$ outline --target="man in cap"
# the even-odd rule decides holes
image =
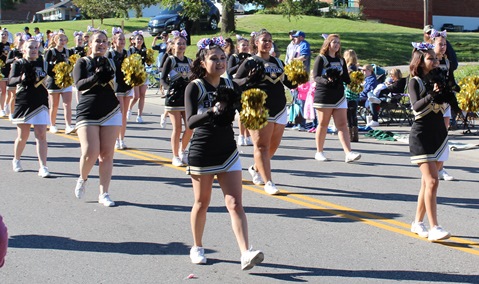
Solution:
[[[290,42],[287,47],[285,60],[285,64],[286,64],[290,63],[293,58],[294,58],[295,42],[292,35],[296,33],[296,30],[291,30],[289,33]]]
[[[29,32],[29,27],[24,27],[24,35],[25,35],[29,38],[33,37],[32,36]]]
[[[452,71],[456,70],[458,66],[458,63],[457,56],[452,46],[448,40],[446,40],[446,45],[447,43],[446,50],[446,55],[448,59],[450,62],[450,64]],[[430,42],[430,35],[433,28],[434,28],[433,25],[426,25],[423,30],[424,34],[424,41],[426,42]]]

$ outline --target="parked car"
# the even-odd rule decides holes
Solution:
[[[449,23],[444,23],[446,24],[443,24],[440,30],[442,31],[445,30],[448,32],[454,32],[455,30],[455,26],[453,24]]]
[[[157,16],[151,18],[148,24],[148,31],[153,37],[164,31],[170,32],[174,30],[185,30],[187,18],[180,15],[183,10],[183,6],[179,5],[172,8],[162,8]],[[206,3],[208,7],[208,11],[201,16],[199,21],[201,26],[208,29],[217,31],[220,17],[219,9],[209,0],[201,0]]]
[[[244,12],[248,14],[251,14],[256,12],[260,10],[264,10],[264,6],[260,4],[250,3],[245,3],[247,4],[242,4]]]
[[[235,2],[234,7],[234,13],[237,14],[245,14],[245,11],[243,5],[238,2]]]

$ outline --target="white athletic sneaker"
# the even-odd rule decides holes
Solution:
[[[58,132],[58,128],[56,126],[52,125],[51,125],[49,129],[50,132],[54,134]]]
[[[76,184],[75,191],[75,196],[79,199],[81,199],[83,196],[85,192],[87,180],[84,180],[80,177],[79,177]]]
[[[125,140],[120,140],[119,143],[119,148],[120,150],[124,150],[128,148],[127,147],[124,141]]]
[[[207,260],[207,259],[204,254],[204,248],[202,247],[195,247],[195,246],[190,249],[190,258],[192,263],[195,264],[206,264]]]
[[[4,110],[0,110],[0,117],[2,117],[6,116],[6,112]]]
[[[268,181],[264,186],[264,188],[265,192],[271,195],[275,195],[279,193],[280,192],[276,187],[276,186],[272,181]]]
[[[245,146],[246,144],[245,137],[243,135],[239,135],[237,138],[237,145],[240,146]]]
[[[126,119],[129,120],[130,120],[131,116],[131,112],[129,109],[127,112]]]
[[[315,157],[316,160],[321,161],[329,161],[329,159],[328,158],[324,156],[323,152],[316,152]]]
[[[13,159],[12,162],[13,171],[16,172],[22,172],[23,170],[22,166],[21,168],[20,160]]]
[[[438,226],[435,226],[429,231],[428,238],[429,241],[433,241],[444,240],[450,238],[451,234],[443,229],[442,227],[437,225]]]
[[[181,161],[184,165],[188,165],[188,150],[186,150],[184,151],[179,153],[179,157]]]
[[[426,238],[428,237],[428,232],[427,228],[423,222],[417,222],[413,221],[411,225],[411,232],[415,233],[421,237]]]
[[[373,120],[368,124],[365,126],[374,127],[379,127],[380,125],[378,121],[375,121]]]
[[[246,146],[253,146],[253,142],[252,141],[251,136],[246,137],[244,138],[244,142]]]
[[[265,184],[260,174],[260,173],[255,170],[253,165],[248,168],[248,171],[252,177],[252,182],[257,185],[263,185]]]
[[[455,180],[455,178],[447,173],[444,168],[442,170],[438,172],[438,175],[439,179],[446,181],[451,181]]]
[[[103,193],[105,194],[100,194],[99,197],[98,203],[102,204],[106,207],[111,207],[115,205],[115,202],[111,200],[109,194],[107,193]]]
[[[46,178],[51,176],[50,171],[49,173],[48,167],[44,166],[40,167],[40,168],[38,172],[38,176],[43,177],[41,178]]]
[[[252,269],[255,265],[261,263],[264,259],[264,255],[262,251],[258,250],[253,250],[251,247],[250,249],[242,253],[241,258],[241,269],[244,270],[248,270]]]
[[[120,149],[120,143],[119,139],[116,139],[115,145],[115,149]]]
[[[181,159],[180,158],[175,156],[175,157],[172,158],[172,165],[177,167],[181,167],[184,166],[184,165]]]
[[[163,114],[161,114],[160,119],[160,128],[165,128],[166,120],[166,116]]]
[[[138,115],[136,119],[136,122],[141,124],[142,123],[144,122],[141,116]]]
[[[4,106],[4,111],[6,115],[7,115],[11,114],[10,109],[10,107],[8,103],[7,102]]]
[[[348,153],[345,158],[345,162],[348,163],[358,160],[361,158],[361,154],[352,151]]]
[[[75,128],[69,125],[67,125],[65,129],[65,134],[72,134],[70,133],[74,132]]]
[[[379,98],[375,97],[368,97],[368,100],[372,103],[377,104],[381,104],[381,100]]]

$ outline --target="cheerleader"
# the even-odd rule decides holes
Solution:
[[[83,37],[83,32],[81,31],[76,31],[73,33],[74,39],[75,47],[72,48],[70,52],[70,54],[77,54],[81,57],[83,57],[86,55]],[[81,92],[77,90],[76,91],[76,100],[77,104],[79,101],[79,97],[81,94]]]
[[[350,79],[345,61],[341,56],[341,45],[339,35],[332,34],[327,36],[315,61],[313,69],[313,76],[316,83],[316,89],[314,99],[314,107],[316,111],[318,119],[318,127],[316,131],[316,145],[317,151],[314,158],[319,161],[328,161],[323,152],[324,145],[330,120],[332,116],[335,124],[338,131],[338,136],[345,153],[345,162],[348,163],[361,159],[361,154],[351,151],[351,144],[347,120],[347,101],[344,92],[344,83],[349,85]]]
[[[121,130],[115,144],[115,148],[122,150],[126,149],[127,147],[124,141],[125,137],[126,128],[127,122],[127,108],[133,95],[133,91],[131,86],[127,85],[124,80],[125,76],[121,70],[121,66],[125,58],[129,56],[129,52],[124,49],[125,45],[125,38],[124,34],[120,28],[112,27],[112,48],[108,52],[106,57],[112,59],[115,64],[116,68],[116,80],[117,86],[116,95],[119,101],[122,115],[122,125]]]
[[[240,95],[234,90],[238,88],[230,79],[220,77],[226,70],[226,56],[221,47],[225,44],[222,38],[214,38],[212,39],[203,39],[198,42],[199,51],[192,67],[193,81],[186,87],[185,98],[186,114],[189,128],[194,129],[194,135],[191,142],[187,172],[191,175],[195,200],[191,214],[191,223],[194,245],[190,251],[190,260],[196,264],[204,264],[208,261],[204,254],[202,239],[205,227],[207,210],[211,199],[213,181],[216,175],[224,196],[226,206],[231,217],[232,226],[239,247],[241,251],[241,270],[249,270],[264,260],[263,252],[249,248],[247,220],[242,204],[242,169],[235,143],[232,125],[236,110],[239,106]]]
[[[248,170],[252,177],[253,183],[260,185],[264,184],[264,190],[269,194],[273,195],[280,193],[272,180],[271,169],[271,159],[278,148],[282,138],[287,120],[286,101],[284,86],[293,89],[298,86],[293,84],[284,76],[284,63],[276,57],[270,56],[270,51],[272,47],[272,36],[267,30],[263,29],[257,33],[253,33],[250,41],[251,49],[254,55],[248,58],[242,63],[237,72],[235,78],[246,81],[247,88],[259,88],[266,92],[267,96],[265,106],[269,111],[268,124],[259,130],[249,130],[254,143],[254,165],[250,166]],[[264,69],[264,74],[254,71]],[[256,73],[263,76],[254,75],[251,73]]]
[[[57,114],[61,95],[63,101],[63,105],[65,122],[65,134],[69,134],[74,131],[74,127],[72,127],[72,111],[71,107],[72,99],[72,86],[68,86],[62,89],[55,84],[55,73],[53,70],[58,63],[65,62],[69,62],[69,57],[71,52],[67,47],[68,39],[66,35],[61,33],[56,33],[50,42],[50,47],[45,55],[45,61],[47,62],[48,66],[47,88],[50,95],[51,102],[50,115],[51,125],[49,131],[52,133],[58,133],[58,128],[56,122]]]
[[[1,69],[0,84],[0,117],[4,117],[6,115],[5,108],[6,97],[7,91],[6,92],[8,78],[10,71],[10,65],[5,64],[7,57],[10,50],[10,43],[8,42],[9,32],[4,28],[1,32],[0,53],[0,65]]]
[[[434,45],[434,50],[439,60],[439,67],[446,72],[446,76],[448,81],[447,84],[450,86],[457,86],[455,80],[453,67],[446,55],[447,47],[447,43],[446,39],[447,35],[447,31],[440,32],[432,29],[429,36],[431,41]],[[454,95],[454,100],[451,105],[447,104],[446,112],[444,114],[444,121],[447,129],[450,127],[450,122],[452,115],[452,109],[454,106],[454,113],[460,111],[457,101]],[[443,162],[439,162],[439,179],[447,181],[451,181],[455,179],[452,175],[448,174],[444,168]]]
[[[433,49],[434,45],[427,43],[413,43],[414,48],[410,65],[410,72],[411,78],[409,82],[408,88],[415,119],[411,128],[409,138],[409,145],[411,156],[411,162],[418,164],[421,174],[421,187],[419,193],[415,219],[411,226],[411,231],[422,237],[427,238],[431,241],[447,239],[450,237],[450,233],[446,231],[438,224],[437,215],[437,202],[436,197],[439,184],[438,173],[439,162],[447,160],[449,152],[447,129],[445,125],[443,116],[446,108],[441,88],[438,83],[430,84],[426,84],[427,78],[430,72],[435,68],[439,66],[439,62]],[[423,221],[426,212],[431,229],[428,231]]]
[[[233,78],[242,62],[248,57],[250,56],[249,51],[249,40],[239,35],[236,35],[237,40],[236,51],[235,53],[228,57],[228,63],[227,72],[230,78]],[[237,141],[237,146],[249,146],[253,145],[250,135],[249,131],[244,126],[241,122],[238,115],[238,123],[239,133]]]
[[[145,84],[138,86],[133,87],[134,95],[133,99],[130,103],[128,108],[127,117],[129,120],[134,105],[138,102],[138,111],[137,115],[136,122],[143,123],[142,115],[143,113],[145,103],[145,99],[148,82],[145,82]],[[146,46],[144,42],[143,31],[134,31],[132,34],[132,40],[129,42],[133,43],[129,50],[129,54],[140,54],[142,59],[142,63],[145,64],[147,54],[147,50]]]
[[[82,93],[77,109],[76,130],[80,140],[82,154],[80,160],[80,174],[75,189],[76,198],[81,198],[84,194],[88,175],[98,159],[99,165],[100,194],[97,202],[109,207],[115,204],[111,199],[108,192],[112,174],[113,166],[114,146],[122,124],[119,101],[115,95],[115,65],[113,61],[105,57],[108,47],[108,39],[104,31],[95,30],[90,38],[89,47],[89,56],[81,58],[75,63],[73,74],[75,84]]]
[[[14,144],[14,148],[13,171],[18,172],[23,171],[20,161],[22,153],[26,145],[30,132],[31,125],[33,125],[36,143],[37,154],[40,167],[38,175],[43,178],[51,176],[47,166],[47,153],[48,147],[46,137],[46,132],[47,126],[50,122],[48,110],[48,93],[43,83],[47,73],[44,69],[43,58],[39,56],[39,42],[29,38],[23,46],[23,58],[13,62],[9,78],[9,84],[17,86],[15,108],[12,117],[12,122],[17,125],[17,129],[18,135]]]
[[[185,31],[172,31],[173,38],[172,42],[173,50],[173,55],[167,57],[164,64],[161,76],[160,82],[164,88],[168,90],[165,102],[165,108],[168,112],[172,125],[171,146],[173,154],[172,164],[176,166],[183,166],[188,164],[186,149],[191,138],[192,132],[187,126],[186,122],[184,100],[184,94],[185,88],[188,83],[191,72],[190,69],[192,63],[190,59],[185,56],[186,40],[187,35]],[[182,130],[182,120],[186,126],[180,144],[180,138]]]
[[[14,62],[19,59],[23,58],[22,47],[24,43],[28,38],[20,33],[16,33],[14,41],[14,48],[9,51],[7,58],[5,63],[10,66]],[[16,88],[16,85],[12,85],[8,84],[6,89],[7,91],[7,95],[5,105],[5,111],[11,121],[12,118],[12,113],[14,109]]]

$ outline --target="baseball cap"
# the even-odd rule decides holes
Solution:
[[[433,25],[426,25],[423,30],[425,34],[426,33],[429,34],[433,28]]]
[[[27,27],[24,27],[24,30],[29,30],[29,27],[25,26]]]
[[[291,35],[295,34],[297,31],[295,30],[290,30],[288,34]]]
[[[164,30],[161,34],[161,36],[165,36],[169,34],[165,31]]]
[[[365,70],[374,71],[374,69],[372,65],[371,64],[367,64],[359,68],[361,70]]]
[[[306,37],[305,33],[302,31],[297,31],[296,33],[291,36],[296,37],[302,36],[300,37]]]

